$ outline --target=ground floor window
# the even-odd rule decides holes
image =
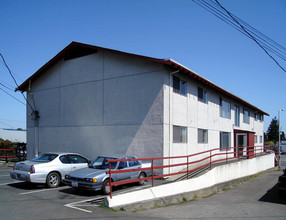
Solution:
[[[208,130],[202,129],[198,129],[198,143],[206,143],[204,144],[208,143]]]
[[[175,126],[174,124],[173,129],[173,143],[187,143],[187,127],[181,126]]]
[[[230,136],[231,138],[231,133],[229,132],[220,132],[220,145],[221,151],[224,151],[231,147],[230,144],[231,146]]]

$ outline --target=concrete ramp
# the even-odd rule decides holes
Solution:
[[[118,195],[114,195],[111,200],[110,197],[106,197],[105,201],[105,205],[108,207],[116,208],[138,203],[142,203],[154,200],[162,199],[191,192],[209,188],[223,183],[239,179],[256,174],[257,173],[268,170],[275,167],[274,164],[274,153],[265,155],[250,159],[240,161],[215,167],[208,172],[200,176],[189,179],[162,185],[157,186],[146,189],[141,190]]]

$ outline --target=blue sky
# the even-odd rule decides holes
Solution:
[[[71,42],[75,41],[137,54],[160,58],[171,58],[196,72],[202,76],[266,112],[270,114],[270,117],[265,117],[265,132],[272,118],[278,115],[278,110],[286,107],[285,95],[286,91],[286,75],[255,43],[190,0],[146,0],[142,1],[130,0],[103,0],[83,1],[65,0],[57,1],[53,0],[45,1],[20,1],[0,0],[0,51],[20,84]],[[219,0],[221,4],[231,12],[281,45],[285,47],[286,31],[286,0]],[[26,128],[26,107],[0,90],[0,128]],[[14,89],[16,87],[1,59],[0,64],[0,82]],[[286,129],[286,111],[281,113],[281,120],[282,130]],[[24,102],[23,98],[20,93],[5,89],[5,90]],[[276,58],[286,69],[286,62]]]

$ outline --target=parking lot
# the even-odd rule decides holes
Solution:
[[[12,168],[8,167],[0,166],[0,219],[63,219],[67,218],[71,219],[84,218],[91,218],[96,215],[98,217],[104,214],[105,217],[112,214],[104,209],[100,208],[99,207],[105,196],[99,192],[77,191],[67,186],[61,186],[58,188],[48,188],[43,184],[30,184],[23,182],[11,180],[9,173]],[[127,185],[123,187],[119,187],[114,191],[114,195],[128,191],[136,190],[147,187],[151,187],[149,182],[143,186],[138,186],[135,184]]]
[[[187,218],[216,219],[226,218],[231,219],[247,218],[258,219],[285,219],[286,214],[285,209],[286,199],[278,196],[276,183],[278,176],[282,174],[282,171],[270,172],[238,185],[232,189],[224,190],[207,198],[200,199],[176,205],[141,211],[135,213],[122,211],[114,212],[112,210],[104,209],[99,207],[105,197],[99,192],[76,191],[69,187],[65,186],[61,186],[58,188],[51,189],[42,184],[29,184],[11,179],[9,173],[11,167],[0,166],[0,219],[93,219],[97,218],[102,219],[132,219],[136,218],[144,219],[148,218],[181,219]],[[114,195],[151,186],[150,182],[141,187],[134,184],[118,188],[112,193]]]

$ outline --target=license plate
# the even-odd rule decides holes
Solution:
[[[72,187],[78,187],[78,183],[77,182],[73,182],[71,183]]]

